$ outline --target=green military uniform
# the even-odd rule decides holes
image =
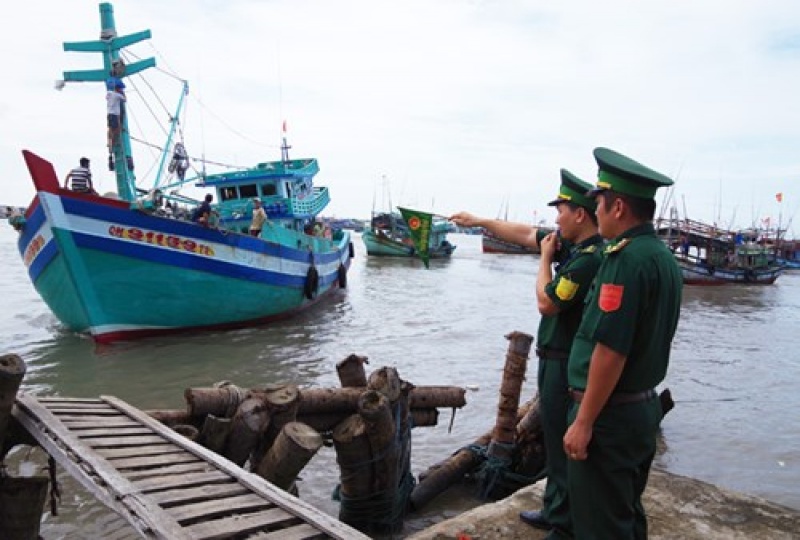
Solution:
[[[545,292],[559,310],[557,314],[550,316],[542,316],[539,326],[537,340],[537,354],[540,358],[538,374],[539,407],[541,418],[546,456],[547,485],[544,492],[542,515],[556,530],[556,536],[562,531],[571,535],[572,528],[567,493],[567,460],[563,448],[563,437],[567,428],[567,415],[570,401],[567,389],[567,360],[574,336],[580,323],[585,298],[602,259],[602,239],[598,234],[577,244],[562,240],[557,258],[558,262],[553,280],[545,287]],[[562,168],[561,173],[562,183],[558,197],[548,205],[552,206],[569,202],[581,206],[594,213],[596,202],[585,194],[592,186]],[[540,230],[536,240],[540,242],[548,232]]]
[[[569,461],[568,470],[569,493],[576,539],[639,539],[647,537],[647,523],[641,499],[655,452],[657,431],[662,417],[661,406],[654,389],[665,377],[671,345],[679,317],[682,288],[681,274],[673,254],[657,236],[650,221],[622,233],[605,247],[603,261],[587,299],[583,318],[575,339],[568,364],[568,381],[571,388],[581,390],[586,389],[591,359],[596,343],[601,343],[626,357],[624,368],[614,391],[594,423],[586,461]],[[608,149],[598,148],[594,153],[600,169],[595,193],[606,189],[644,199],[653,199],[658,187],[673,184],[670,179]],[[574,421],[580,405],[573,403],[569,415],[569,424]]]

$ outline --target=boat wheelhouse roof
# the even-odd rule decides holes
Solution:
[[[199,187],[205,187],[263,180],[299,179],[311,178],[319,172],[319,168],[316,158],[282,161],[277,161],[260,163],[254,167],[249,169],[215,174],[207,176],[199,181],[195,186]]]

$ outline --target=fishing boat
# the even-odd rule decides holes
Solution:
[[[800,240],[794,239],[779,239],[776,243],[777,262],[782,265],[788,270],[800,270]]]
[[[416,257],[416,250],[408,226],[399,213],[395,212],[373,212],[369,227],[363,231],[362,236],[368,255],[377,256],[406,257]],[[447,235],[452,229],[452,225],[444,218],[434,216],[429,237],[429,257],[433,259],[449,258],[457,247],[448,241]]]
[[[87,334],[100,343],[178,332],[245,327],[285,318],[318,303],[325,295],[345,286],[353,248],[348,231],[315,228],[316,216],[330,203],[329,189],[313,184],[320,167],[315,158],[289,159],[285,127],[280,159],[209,175],[204,168],[194,176],[187,174],[197,160],[188,153],[178,130],[188,88],[183,80],[176,111],[170,118],[167,141],[159,150],[157,176],[150,190],[139,187],[134,170],[134,158],[127,117],[133,112],[130,98],[123,109],[120,133],[109,140],[109,167],[114,166],[117,192],[103,195],[76,192],[61,187],[52,164],[29,150],[22,151],[35,187],[35,196],[23,215],[9,221],[19,231],[18,248],[32,283],[47,305],[69,331]],[[128,81],[156,65],[154,57],[134,61],[122,51],[128,46],[151,37],[149,30],[118,37],[111,3],[100,6],[101,40],[64,43],[64,50],[102,54],[102,69],[64,72],[64,84],[76,81],[109,84],[114,81]],[[189,217],[200,201],[181,194],[187,184],[210,193],[215,201],[205,219],[194,221]],[[257,237],[248,233],[256,197],[261,202],[268,218]]]
[[[721,285],[728,284],[769,285],[775,283],[785,268],[776,259],[774,247],[758,229],[745,229],[736,231],[724,230],[710,224],[688,219],[677,220],[672,219],[658,224],[658,234],[671,248],[681,269],[684,283],[690,285]]]
[[[498,237],[489,231],[485,229],[482,233],[481,245],[483,253],[505,254],[540,254],[539,248],[532,248],[504,240]]]

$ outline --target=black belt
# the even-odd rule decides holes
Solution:
[[[649,389],[644,391],[631,393],[626,393],[620,392],[611,394],[606,402],[607,405],[618,405],[636,403],[647,401],[656,397],[658,393],[653,389]],[[584,397],[584,390],[569,389],[569,396],[577,403],[581,403]]]
[[[538,347],[536,350],[536,355],[540,358],[552,359],[557,360],[566,360],[570,357],[570,352],[553,349],[542,347]]]

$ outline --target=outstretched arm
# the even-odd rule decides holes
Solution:
[[[467,212],[459,212],[449,217],[449,220],[462,227],[482,227],[501,239],[528,247],[538,248],[537,235],[538,230],[537,228],[527,224],[502,220],[484,218],[476,216]]]

